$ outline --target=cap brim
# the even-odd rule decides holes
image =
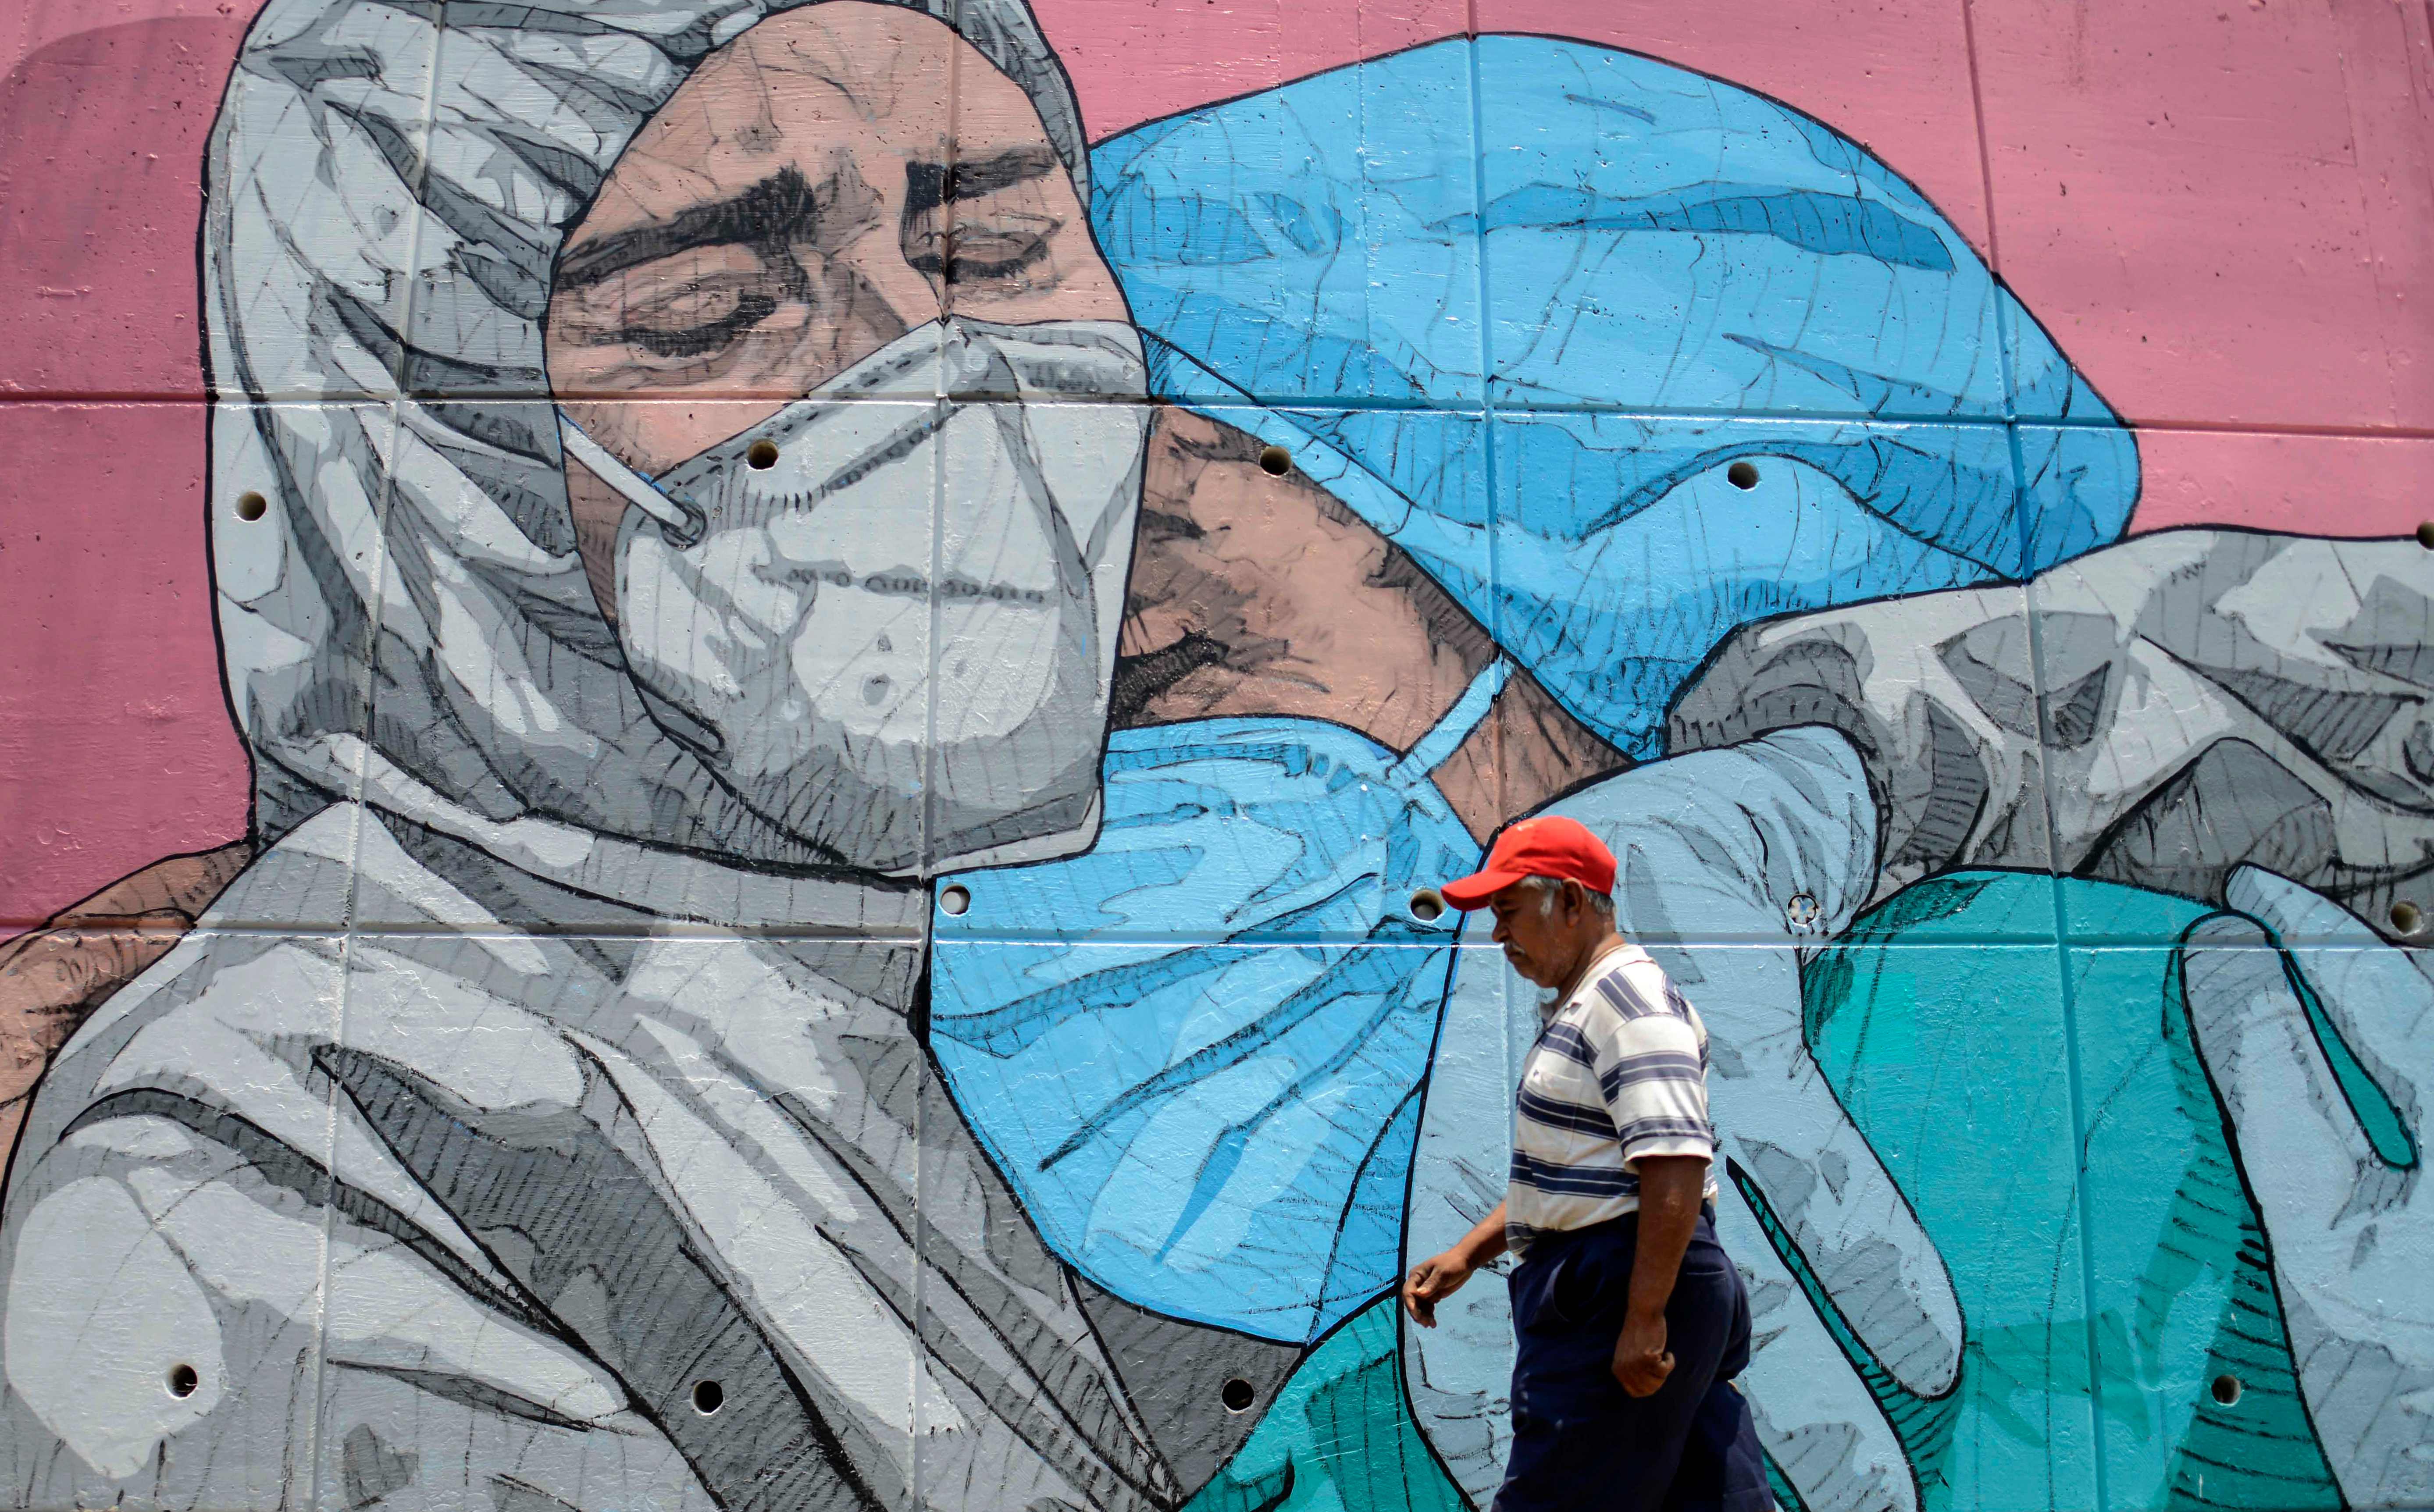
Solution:
[[[1495,894],[1521,879],[1527,874],[1500,870],[1486,870],[1442,885],[1437,891],[1447,902],[1457,909],[1473,910],[1484,907]]]

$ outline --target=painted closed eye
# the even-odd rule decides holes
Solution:
[[[1071,204],[1071,183],[1054,151],[1043,143],[1027,143],[995,154],[982,153],[951,164],[908,162],[900,229],[901,254],[909,266],[943,282],[963,285],[1005,282],[1014,286],[986,293],[1036,293],[1035,281],[1020,275],[1046,260]]]
[[[951,227],[914,236],[906,262],[917,271],[960,285],[1012,278],[1046,259],[1061,220],[1044,215],[1013,214],[996,218],[961,218]]]
[[[726,349],[778,311],[780,301],[769,294],[720,289],[668,301],[664,307],[628,314],[627,323],[604,335],[603,342],[633,346],[655,356],[666,358],[696,357]]]
[[[758,330],[793,298],[802,279],[787,265],[774,266],[750,248],[725,246],[694,249],[622,270],[567,291],[558,310],[561,335],[585,348],[626,347],[642,359],[690,360],[723,352]]]

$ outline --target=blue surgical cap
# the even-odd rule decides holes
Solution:
[[[1495,36],[1437,42],[1139,127],[1093,151],[1093,225],[1147,338],[1159,394],[1291,449],[1297,466],[1410,552],[1575,715],[1635,756],[1659,756],[1665,708],[1736,626],[1779,613],[2024,576],[2118,537],[2138,492],[2133,437],[1940,212],[1860,145],[1784,105],[1683,68],[1557,38]]]

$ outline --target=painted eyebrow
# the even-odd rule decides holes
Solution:
[[[1061,161],[1052,150],[1025,145],[991,157],[950,165],[917,161],[907,165],[907,190],[903,216],[908,221],[947,202],[979,198],[1013,185],[1048,176],[1061,168]]]
[[[689,208],[664,222],[639,227],[588,240],[565,253],[555,279],[557,288],[578,288],[597,283],[632,267],[692,249],[716,246],[773,246],[808,237],[817,222],[816,194],[797,168],[790,165],[727,199]]]

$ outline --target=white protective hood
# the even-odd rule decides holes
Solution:
[[[750,811],[650,717],[589,589],[577,553],[545,375],[540,325],[557,248],[634,133],[708,53],[788,4],[783,0],[549,0],[512,6],[273,0],[249,33],[209,148],[203,257],[209,373],[217,401],[212,431],[213,557],[228,689],[253,758],[259,837],[273,841],[331,803],[351,798],[475,844],[508,863],[646,909],[727,923],[784,922],[792,908],[786,869],[817,867],[822,858]],[[1031,93],[1054,144],[1085,193],[1086,145],[1071,87],[1022,0],[910,0],[950,25]],[[234,505],[249,491],[267,500],[265,517],[245,521]]]

